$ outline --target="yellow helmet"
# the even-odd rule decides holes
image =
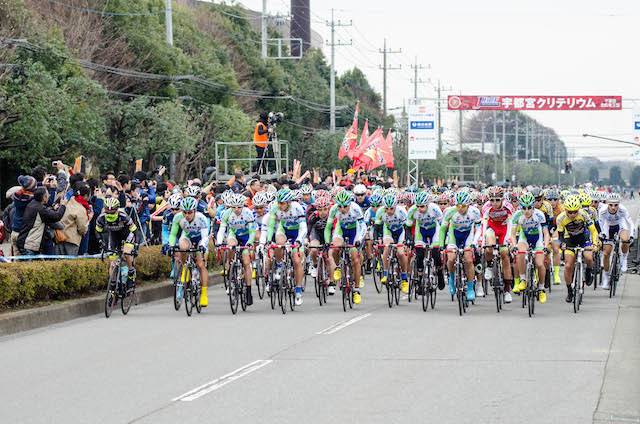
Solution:
[[[564,204],[565,209],[569,211],[576,211],[580,209],[582,205],[581,204],[580,198],[576,195],[570,195],[565,199]]]
[[[591,196],[585,192],[583,192],[580,196],[580,200],[582,204],[582,206],[587,207],[585,206],[590,206],[592,202]]]

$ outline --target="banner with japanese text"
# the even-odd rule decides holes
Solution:
[[[448,110],[455,110],[567,110],[621,110],[622,106],[622,96],[476,96],[450,95],[448,98]]]
[[[436,159],[438,146],[437,131],[438,127],[437,122],[437,108],[435,104],[429,104],[425,105],[410,105],[408,108],[408,159]]]

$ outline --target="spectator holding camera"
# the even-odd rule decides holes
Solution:
[[[77,256],[79,252],[79,248],[83,237],[87,232],[89,227],[89,223],[93,217],[93,211],[89,203],[91,193],[89,185],[81,181],[77,181],[73,188],[73,196],[67,203],[65,212],[61,220],[66,241],[56,245],[55,250],[56,254],[63,255]]]
[[[43,243],[47,225],[51,225],[61,220],[65,213],[67,201],[65,198],[61,199],[60,206],[57,211],[47,205],[51,196],[46,187],[38,187],[33,194],[33,198],[27,206],[24,212],[22,226],[16,242],[17,247],[21,255],[36,255],[43,252]]]

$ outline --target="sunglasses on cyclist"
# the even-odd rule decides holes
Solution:
[[[328,211],[329,209],[329,207],[325,207],[321,208],[317,208],[318,211]]]
[[[620,205],[617,203],[610,203],[608,205],[613,207],[617,207]]]
[[[493,198],[489,200],[492,202],[498,202],[502,201],[502,198]]]
[[[556,198],[548,198],[549,201],[557,201],[560,199]]]
[[[523,210],[530,210],[534,208],[533,206],[530,206],[526,207],[522,207]]]
[[[568,211],[565,212],[569,215],[574,215],[578,214],[578,211],[577,210],[573,211],[566,210]]]
[[[440,202],[437,204],[442,205],[447,205],[450,203],[446,202]]]

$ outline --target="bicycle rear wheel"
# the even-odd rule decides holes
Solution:
[[[260,299],[263,299],[265,294],[266,281],[266,276],[265,274],[263,258],[259,257],[257,261],[256,272],[256,283],[258,295]]]
[[[438,290],[437,283],[437,278],[436,274],[431,276],[432,279],[430,283],[429,292],[430,290],[430,301],[431,309],[434,309],[436,302],[437,294]]]
[[[615,296],[616,288],[619,275],[618,270],[618,262],[619,260],[618,255],[615,251],[611,257],[611,263],[610,268],[611,272],[610,281],[609,297]]]
[[[278,291],[278,301],[281,308],[282,313],[286,315],[287,309],[287,297],[288,287],[286,287],[286,283],[283,285],[279,286]]]
[[[533,314],[534,294],[534,290],[531,288],[529,288],[526,293],[528,304],[528,314],[530,318]]]
[[[239,292],[240,304],[243,311],[246,311],[247,306],[246,301],[246,292],[247,294],[246,286],[242,280],[240,284]]]
[[[458,302],[459,311],[459,315],[461,316],[463,315],[463,311],[464,305],[463,306],[464,301],[463,300],[463,296],[464,296],[461,290],[458,290],[457,294],[456,295]]]
[[[394,264],[390,262],[389,267],[387,274],[387,280],[385,284],[386,284],[387,292],[388,304],[390,308],[393,306],[394,298],[394,273],[395,275],[394,268]]]
[[[431,291],[431,285],[430,280],[431,272],[430,274],[431,269],[430,266],[426,266],[423,275],[419,282],[419,283],[422,288],[421,301],[422,299],[422,307],[424,312],[428,311],[429,306]]]
[[[185,306],[185,310],[188,316],[191,316],[192,314],[193,307],[194,303],[192,299],[193,295],[193,293],[191,287],[191,283],[192,282],[188,281],[184,284],[183,290],[183,294]]]
[[[200,304],[202,289],[199,282],[194,282],[193,287],[193,296],[196,309],[197,312],[200,313],[202,312],[202,307]]]
[[[125,283],[124,291],[124,295],[121,301],[121,309],[124,315],[125,315],[129,312],[133,302],[135,291],[135,287],[130,291],[126,289],[126,285]]]
[[[373,268],[372,272],[374,281],[375,288],[378,293],[382,293],[383,285],[381,281],[382,275],[382,263],[379,257],[377,255],[375,259],[373,262]]]
[[[579,309],[579,298],[578,300],[579,292],[579,285],[580,280],[582,277],[578,264],[575,264],[574,278],[572,292],[573,290],[573,305],[574,313],[577,313]]]

